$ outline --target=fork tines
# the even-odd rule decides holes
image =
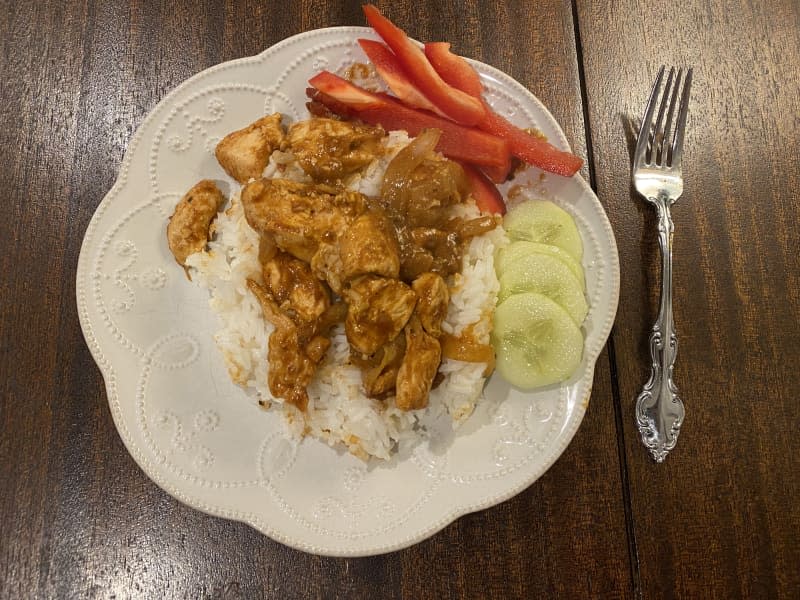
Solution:
[[[670,68],[658,108],[657,118],[653,122],[653,116],[665,70],[663,65],[659,71],[648,100],[642,122],[634,158],[634,165],[646,164],[666,167],[679,166],[681,161],[684,135],[692,77],[692,67],[687,70]],[[673,124],[673,118],[680,94],[680,103],[677,118]]]

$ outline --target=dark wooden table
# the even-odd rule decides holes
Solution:
[[[154,597],[481,598],[595,597],[800,598],[800,462],[798,458],[798,392],[800,388],[800,232],[800,5],[795,0],[577,1],[381,2],[386,13],[418,39],[452,41],[457,52],[494,64],[526,85],[552,110],[577,153],[588,158],[583,172],[607,210],[619,243],[622,283],[618,316],[609,344],[599,360],[589,412],[569,449],[539,481],[510,501],[459,520],[425,542],[390,555],[350,560],[315,557],[281,546],[244,525],[213,518],[183,506],[146,478],[125,450],[113,426],[101,377],[80,334],[75,299],[75,270],[82,237],[95,208],[114,181],[126,146],[147,112],[172,88],[191,75],[218,62],[254,54],[292,34],[319,27],[364,23],[358,2],[87,2],[6,2],[0,16],[0,189],[4,210],[0,223],[0,598]],[[676,316],[681,346],[675,374],[689,413],[677,448],[662,466],[653,464],[640,444],[633,420],[633,400],[647,373],[646,335],[656,314],[659,267],[653,212],[631,192],[625,121],[639,116],[657,67],[661,64],[694,65],[695,78],[685,155],[686,193],[674,211]]]

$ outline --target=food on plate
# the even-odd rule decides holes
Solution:
[[[364,14],[386,43],[358,40],[395,96],[365,89],[347,79],[361,73],[349,68],[343,76],[323,70],[309,79],[309,118],[286,124],[281,114],[269,114],[225,136],[214,151],[220,166],[238,185],[228,203],[211,180],[200,181],[178,204],[167,231],[170,249],[194,280],[210,292],[210,304],[222,324],[215,338],[232,380],[258,399],[261,406],[282,412],[293,435],[312,435],[332,445],[343,444],[356,456],[388,458],[444,417],[456,426],[472,414],[487,378],[495,368],[512,384],[526,388],[560,382],[574,371],[582,356],[583,337],[580,326],[587,313],[580,234],[570,216],[550,202],[524,202],[505,215],[508,236],[502,225],[507,202],[495,184],[509,178],[516,156],[560,174],[575,173],[581,161],[498,117],[483,99],[479,75],[445,43],[429,43],[424,51],[369,4]],[[532,161],[526,149],[533,144],[543,154]]]
[[[529,200],[518,205],[505,216],[504,225],[511,243],[499,249],[495,256],[495,268],[499,278],[500,287],[492,337],[496,351],[497,369],[510,382],[524,390],[561,382],[570,377],[580,362],[583,348],[583,334],[580,328],[588,312],[585,278],[581,262],[583,245],[575,222],[568,213],[553,203],[545,200]]]
[[[405,327],[414,311],[417,301],[416,295],[412,289],[400,280],[374,276],[366,276],[355,279],[343,292],[343,297],[349,306],[345,325],[345,331],[352,350],[368,356],[377,352],[380,347],[392,341]]]
[[[510,169],[511,159],[508,143],[500,138],[477,129],[464,126],[426,111],[411,107],[386,94],[370,92],[355,85],[343,78],[327,71],[323,71],[308,80],[312,88],[309,92],[310,101],[328,108],[332,113],[347,118],[356,117],[363,122],[381,126],[388,130],[402,130],[413,136],[417,135],[425,129],[438,129],[442,134],[436,149],[450,158],[476,165]],[[309,111],[320,112],[313,103]]]
[[[498,306],[495,312],[492,336],[497,352],[497,370],[507,381],[523,389],[532,389],[560,382],[570,377],[580,363],[583,350],[583,335],[578,326],[562,307],[546,296],[533,292],[528,292],[513,295]]]
[[[315,436],[333,445],[343,443],[356,456],[388,458],[403,444],[419,439],[419,428],[445,416],[457,424],[471,415],[494,361],[490,339],[491,315],[499,288],[491,257],[504,238],[497,216],[477,208],[470,180],[461,166],[435,151],[442,132],[425,129],[412,140],[403,132],[389,132],[369,124],[315,117],[285,125],[274,115],[256,121],[280,126],[280,145],[272,150],[261,173],[244,181],[225,209],[217,203],[206,217],[203,241],[185,261],[194,281],[207,288],[222,325],[216,339],[233,380],[256,396],[263,405],[283,411],[294,434]],[[238,143],[228,135],[222,167],[233,177],[231,165],[246,164],[253,154],[253,144]],[[240,130],[254,136],[261,130],[251,125]]]
[[[405,337],[406,351],[397,375],[397,389],[396,402],[398,407],[403,410],[412,410],[424,408],[427,403],[427,398],[441,359],[441,347],[437,338],[424,330],[419,318],[415,316],[411,318],[405,330]]]
[[[384,40],[396,56],[403,69],[412,77],[422,93],[440,110],[455,121],[467,125],[476,125],[486,116],[484,106],[479,100],[447,84],[436,71],[425,56],[423,50],[408,38],[406,34],[383,16],[375,6],[369,4],[362,7],[369,23]]]
[[[553,255],[535,252],[520,258],[509,266],[500,278],[500,293],[497,301],[502,302],[511,295],[527,291],[533,291],[547,296],[565,309],[577,324],[582,323],[588,311],[588,307],[581,284],[565,262]]]
[[[288,129],[287,138],[288,144],[302,169],[312,178],[319,181],[334,181],[361,169],[373,161],[384,132],[377,128],[342,122],[338,120],[319,118],[293,123]]]
[[[272,152],[280,146],[284,136],[284,132],[281,124],[282,116],[277,113],[259,119],[245,128],[230,133],[217,144],[215,151],[216,158],[225,171],[241,185],[252,178],[259,177],[266,165]]]
[[[488,173],[484,168],[484,172],[468,164],[461,163],[465,174],[470,183],[477,206],[483,211],[500,214],[505,214],[506,210],[506,206],[502,196],[497,187],[493,185],[490,177],[486,177]]]
[[[247,279],[247,286],[259,302],[264,317],[274,328],[269,338],[268,360],[269,364],[268,379],[269,388],[271,392],[302,411],[306,409],[308,402],[307,386],[315,373],[316,366],[330,345],[330,341],[321,336],[313,335],[314,328],[309,330],[303,327],[304,321],[297,321],[279,307],[274,298],[265,288],[252,279]]]
[[[548,244],[561,248],[576,260],[581,261],[583,253],[583,243],[579,232],[571,215],[552,202],[544,200],[523,202],[505,217],[504,226],[511,240],[524,240]]]
[[[195,185],[181,198],[176,207],[167,227],[167,238],[169,247],[175,259],[181,266],[185,266],[187,257],[194,253],[202,250],[208,241],[210,227],[213,220],[226,201],[222,193],[214,182],[210,180],[202,180]]]
[[[403,67],[393,53],[386,45],[376,41],[367,39],[359,39],[358,43],[367,56],[381,78],[398,98],[415,107],[431,111],[447,119],[447,115],[430,102],[410,81],[406,76]]]
[[[426,56],[439,75],[449,84],[476,98],[481,98],[483,87],[478,74],[465,59],[451,52],[451,44],[446,42],[430,42],[425,44],[424,49]]]
[[[504,141],[509,152],[526,163],[562,176],[573,176],[584,163],[578,156],[558,149],[541,136],[524,130],[493,111],[482,96],[483,88],[478,74],[467,60],[451,52],[449,43],[435,42],[426,44],[423,50],[372,5],[365,5],[363,9],[367,20],[386,45],[367,39],[358,40],[361,47],[396,98],[375,94],[344,81],[337,81],[331,73],[324,71],[308,82],[318,91],[311,93],[312,101],[345,118],[355,114],[365,121],[392,129],[411,126],[426,117],[461,125],[463,129],[485,132],[494,138]],[[508,159],[501,165],[472,160],[467,156],[451,156],[482,166],[494,182],[501,183],[510,175],[511,163]],[[443,135],[443,144],[455,134]],[[426,111],[421,115],[414,113],[419,109]],[[462,131],[458,137],[466,137]],[[441,151],[449,154],[442,146]]]
[[[443,278],[439,274],[428,272],[421,275],[414,280],[412,287],[417,297],[417,303],[416,312],[422,326],[427,332],[438,339],[442,334],[442,323],[446,315],[449,302],[449,293],[447,285]]]
[[[311,262],[321,245],[331,237],[328,233],[342,231],[366,209],[365,198],[360,193],[319,184],[298,182],[279,178],[274,179],[262,178],[249,183],[242,189],[241,202],[249,225],[263,237],[273,242],[281,249],[306,262]]]
[[[582,292],[586,289],[584,273],[582,266],[573,256],[557,246],[545,243],[532,242],[525,240],[517,240],[498,250],[495,259],[495,266],[498,276],[502,276],[511,264],[524,257],[534,253],[547,254],[563,261],[581,285]]]

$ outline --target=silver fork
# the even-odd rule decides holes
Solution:
[[[658,234],[662,260],[662,279],[659,315],[650,335],[651,373],[636,401],[636,420],[642,440],[656,462],[661,463],[675,446],[684,419],[685,409],[673,379],[673,370],[678,343],[673,320],[672,297],[672,248],[673,224],[669,208],[683,193],[681,161],[692,74],[691,68],[686,71],[670,69],[660,104],[658,98],[665,70],[662,65],[654,83],[643,118],[633,161],[632,176],[636,191],[656,207],[658,218]],[[673,116],[680,97],[680,104],[675,122]],[[659,112],[653,122],[657,103]]]

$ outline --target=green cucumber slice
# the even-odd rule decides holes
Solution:
[[[513,295],[495,309],[492,340],[496,353],[496,369],[507,381],[518,388],[528,390],[561,382],[569,378],[581,362],[584,341],[582,333],[567,312],[547,297],[533,292]]]
[[[575,222],[571,215],[550,201],[540,200],[530,200],[519,205],[509,212],[504,219],[504,227],[512,240],[524,240],[553,245],[563,249],[577,261],[581,262],[583,251],[583,244]]]
[[[519,259],[509,265],[499,280],[500,286],[498,302],[503,302],[512,295],[527,292],[535,292],[548,297],[562,307],[573,319],[578,326],[582,323],[588,312],[588,305],[582,287],[567,265],[559,259],[547,254],[534,253]]]
[[[507,269],[509,265],[524,257],[534,253],[547,254],[555,257],[563,261],[569,268],[581,285],[582,290],[585,291],[585,279],[582,265],[574,259],[571,255],[561,248],[548,244],[521,240],[513,242],[497,251],[495,259],[495,269],[499,277],[503,275]]]

